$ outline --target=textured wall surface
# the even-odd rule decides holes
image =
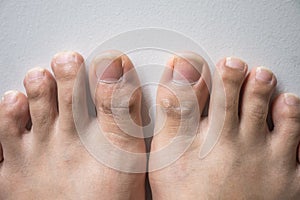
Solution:
[[[250,66],[263,65],[272,69],[277,75],[282,90],[294,92],[300,95],[300,0],[282,0],[230,1],[218,0],[208,1],[191,0],[187,1],[177,0],[151,0],[131,1],[127,0],[119,1],[114,0],[100,1],[93,0],[79,1],[75,0],[53,1],[23,1],[0,1],[0,8],[0,94],[9,89],[18,89],[23,91],[22,80],[27,70],[37,65],[48,68],[51,56],[60,50],[76,50],[87,56],[98,44],[114,35],[125,31],[143,27],[161,27],[178,31],[192,38],[204,47],[215,63],[222,56],[232,55],[242,57]]]

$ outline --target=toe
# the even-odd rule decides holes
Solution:
[[[217,142],[223,138],[229,138],[229,141],[233,141],[232,136],[235,136],[236,132],[235,130],[239,128],[239,118],[238,114],[239,110],[239,105],[240,91],[248,69],[247,64],[240,59],[231,57],[228,57],[221,60],[217,63],[215,72],[213,78],[213,85],[209,109],[208,121],[208,125],[205,137],[202,144],[200,152],[200,157],[203,158],[208,154],[217,143]]]
[[[27,124],[30,118],[29,115],[29,108],[27,99],[25,95],[19,92],[15,91],[6,92],[0,104],[0,138],[4,159],[4,160],[15,159],[15,155],[16,155],[21,151],[18,151],[21,147],[20,143],[21,139],[21,135],[25,132]]]
[[[299,144],[300,138],[300,99],[296,96],[292,94],[286,93],[287,94],[282,94],[277,97],[274,102],[272,106],[272,116],[274,124],[274,128],[272,136],[276,151],[280,153],[283,158],[287,158],[295,162],[300,160],[300,158],[297,158],[297,149]]]
[[[74,117],[75,112],[81,112],[76,114],[76,116],[80,116],[81,120],[85,121],[88,117],[87,116],[86,98],[85,83],[85,69],[83,61],[83,57],[79,54],[74,52],[63,52],[55,55],[52,61],[51,66],[55,76],[57,83],[58,103],[59,117],[58,122],[61,129],[68,133],[73,133],[75,128]]]
[[[89,76],[91,91],[96,107],[98,120],[103,131],[107,133],[123,133],[137,137],[142,137],[141,129],[141,91],[138,76],[129,58],[119,51],[106,51],[92,60]]]
[[[97,115],[97,119],[92,120],[93,134],[89,134],[93,140],[86,140],[90,146],[94,146],[93,149],[97,151],[97,155],[102,154],[101,158],[107,165],[119,170],[122,162],[122,170],[133,172],[139,172],[146,169],[145,145],[142,128],[141,111],[141,98],[142,96],[139,79],[131,61],[126,55],[118,51],[106,51],[95,57],[91,62],[89,72],[89,78],[91,94],[96,108]],[[108,154],[112,156],[105,156]]]
[[[214,74],[213,81],[213,87],[211,97],[209,116],[209,123],[213,125],[210,126],[214,126],[218,124],[224,124],[224,127],[218,127],[221,128],[225,128],[229,130],[236,129],[239,125],[239,118],[238,114],[239,106],[239,101],[241,88],[247,72],[247,64],[241,60],[237,58],[227,57],[226,59],[222,59],[216,66],[216,70]],[[224,131],[230,133],[233,131]],[[215,132],[220,132],[218,131],[212,131]]]
[[[158,137],[172,138],[181,134],[188,134],[193,136],[197,133],[201,119],[201,115],[209,96],[210,72],[207,62],[200,56],[194,53],[187,52],[176,55],[169,61],[162,76],[157,92],[157,109],[155,130],[155,134],[159,134]],[[156,139],[160,141],[164,139]]]
[[[182,97],[184,96],[183,91],[185,90],[185,86],[189,87],[192,90],[188,92],[194,93],[196,98],[194,102],[196,104],[189,107],[188,110],[193,110],[193,107],[198,107],[199,111],[198,115],[203,113],[204,108],[207,102],[209,94],[210,82],[210,71],[207,62],[200,56],[194,53],[188,52],[179,54],[173,58],[173,64],[170,60],[171,66],[171,71],[167,68],[162,78],[161,84],[167,83],[168,79],[168,73],[172,74],[171,80],[172,84],[178,86],[173,88],[178,90],[170,91],[173,95],[170,94],[169,98],[171,101],[174,100],[180,96]],[[189,96],[184,100],[190,101],[194,101]],[[182,106],[190,104],[185,102],[179,102],[184,104]],[[161,91],[158,96],[164,94]],[[163,105],[161,101],[159,105]]]
[[[24,80],[24,86],[25,86],[28,98],[33,132],[42,137],[47,134],[47,132],[51,127],[54,123],[54,121],[57,115],[57,102],[56,83],[53,77],[50,72],[44,69],[40,68],[34,68],[28,72]]]
[[[242,130],[246,130],[243,132],[247,137],[259,138],[258,135],[264,136],[261,132],[267,133],[268,128],[267,123],[267,117],[269,109],[269,105],[270,99],[276,85],[276,78],[270,70],[266,68],[262,67],[257,67],[252,70],[248,76],[243,88],[242,95],[243,93],[241,104],[241,114],[240,112],[241,119],[241,124]],[[247,130],[252,130],[249,134]]]

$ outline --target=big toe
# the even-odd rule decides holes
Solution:
[[[146,168],[145,143],[142,129],[141,110],[141,100],[142,96],[139,79],[131,61],[126,55],[118,51],[106,51],[94,58],[91,63],[89,71],[89,78],[91,94],[95,104],[97,113],[97,119],[93,121],[94,127],[99,128],[93,132],[99,133],[94,141],[88,141],[90,146],[94,146],[94,150],[102,161],[114,168],[122,171],[139,172],[145,172]],[[107,158],[107,154],[113,155]]]
[[[182,53],[173,57],[168,63],[162,76],[158,87],[157,94],[156,120],[154,137],[152,142],[151,155],[151,162],[150,171],[155,170],[172,163],[183,153],[184,153],[194,140],[195,139],[200,127],[201,117],[209,95],[210,73],[207,62],[200,56],[194,53]]]
[[[107,51],[96,57],[92,62],[90,72],[90,79],[91,91],[96,107],[98,120],[103,131],[106,132],[118,133],[123,132],[131,136],[142,138],[141,129],[141,92],[139,79],[133,65],[127,56],[118,51]]]
[[[191,120],[195,120],[195,126],[199,125],[200,119],[202,113],[208,98],[209,90],[210,72],[209,71],[208,65],[202,57],[193,53],[184,53],[175,56],[169,62],[161,78],[160,84],[157,91],[157,105],[156,134],[160,132],[165,132],[165,137],[172,137],[176,135],[181,122]],[[186,131],[187,134],[195,134],[195,131],[190,132]]]

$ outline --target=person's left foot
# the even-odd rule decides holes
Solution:
[[[119,171],[100,164],[84,147],[79,139],[76,129],[73,116],[79,116],[82,121],[88,119],[86,106],[84,81],[85,73],[82,56],[73,52],[65,52],[56,55],[51,63],[55,78],[45,69],[37,68],[29,71],[24,80],[27,96],[18,91],[10,91],[5,94],[0,104],[0,199],[139,199],[143,199],[145,195],[144,185],[145,181],[145,173],[132,174]],[[114,145],[129,152],[145,153],[144,139],[130,136],[123,132],[114,120],[115,116],[122,123],[127,123],[127,116],[123,116],[124,110],[128,108],[132,117],[138,125],[141,121],[140,111],[141,101],[141,91],[137,89],[130,98],[125,95],[131,95],[126,91],[131,89],[133,84],[139,83],[132,64],[127,56],[114,52],[106,52],[106,56],[94,60],[90,75],[90,79],[96,87],[95,94],[95,100],[97,112],[97,118],[88,127],[97,124],[101,127],[106,138]],[[112,93],[116,89],[126,98],[132,99],[126,107],[118,108],[112,102]],[[130,69],[133,73],[132,77],[135,81],[120,78]],[[102,66],[103,61],[110,64],[107,70],[102,74],[97,73]],[[122,155],[115,155],[106,155],[111,159],[122,157]],[[82,80],[80,84],[75,84],[77,77]],[[128,131],[132,124],[128,123]],[[28,125],[31,120],[32,126]],[[97,134],[88,132],[87,134]],[[131,163],[126,163],[128,167]]]
[[[176,57],[170,64],[169,68],[162,77],[162,82],[169,87],[159,86],[157,96],[157,118],[166,120],[157,130],[157,134],[153,138],[149,164],[151,172],[149,176],[154,199],[271,199],[300,199],[300,167],[299,163],[300,121],[300,99],[292,94],[282,94],[276,98],[272,104],[270,112],[274,123],[274,129],[270,130],[267,123],[267,117],[269,112],[270,100],[276,85],[275,75],[269,70],[263,67],[254,68],[247,76],[247,65],[242,60],[235,58],[224,58],[217,65],[213,80],[213,86],[208,117],[200,119],[200,117],[208,97],[208,90],[205,85],[205,62],[199,56],[183,57],[185,58]],[[198,61],[196,66],[203,66],[201,73],[197,74],[190,61]],[[179,158],[175,161],[169,159],[176,152]],[[179,80],[176,74],[180,72],[182,76]],[[185,84],[177,83],[186,78]],[[169,148],[162,156],[156,156]]]

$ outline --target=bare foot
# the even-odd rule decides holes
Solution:
[[[185,77],[193,77],[199,79],[197,83],[192,86],[195,95],[198,99],[198,106],[196,101],[188,101],[188,95],[185,91],[186,86],[172,86],[170,90],[160,86],[157,96],[157,101],[160,106],[157,110],[157,117],[166,118],[165,123],[154,138],[152,144],[152,152],[158,152],[181,136],[194,137],[193,142],[182,156],[170,165],[150,173],[150,182],[153,194],[153,199],[268,199],[300,199],[300,179],[298,147],[300,139],[300,99],[293,94],[280,94],[270,106],[270,98],[276,86],[276,78],[270,70],[260,67],[255,68],[247,75],[247,65],[242,61],[236,58],[222,59],[217,65],[213,79],[213,85],[208,118],[200,118],[200,113],[192,112],[196,106],[202,111],[208,96],[207,88],[202,86],[203,76],[194,77],[195,73],[188,63],[177,65],[178,59],[171,62],[171,68],[179,72]],[[217,142],[212,150],[201,156],[201,152],[211,138],[218,138]],[[150,157],[150,166],[156,166],[168,157],[154,158]],[[194,135],[189,127],[194,126],[191,119],[199,119],[199,128]],[[274,124],[274,129],[270,130],[266,122],[268,113],[271,113]],[[169,80],[169,85],[174,84],[169,73],[164,73],[162,80]],[[181,103],[184,107],[179,105],[179,98],[187,100]],[[177,148],[181,149],[181,145],[186,143],[178,143]],[[198,65],[204,65],[201,60]],[[181,114],[180,110],[185,109]]]
[[[29,71],[24,80],[27,96],[18,91],[10,91],[5,94],[0,105],[0,139],[1,143],[0,154],[0,199],[143,199],[145,195],[144,189],[145,173],[132,174],[119,171],[106,166],[97,161],[85,148],[80,141],[75,125],[73,115],[74,104],[79,108],[82,121],[88,119],[86,105],[84,80],[85,69],[82,64],[84,59],[79,54],[72,52],[64,52],[56,55],[52,61],[52,68],[55,78],[46,69],[36,68]],[[112,91],[117,87],[121,92],[131,85],[125,79],[112,83],[112,79],[120,79],[125,70],[134,69],[127,56],[122,55],[116,59],[103,76],[97,78],[102,80],[97,84],[95,97],[97,113],[97,119],[92,120],[88,127],[96,123],[104,130],[103,134],[115,145],[123,149],[133,152],[146,152],[143,139],[132,137],[124,133],[113,120],[114,114],[111,110]],[[141,91],[137,90],[131,101],[129,110],[137,123],[141,122],[140,111]],[[96,74],[97,68],[101,67],[94,63],[93,71],[90,75],[90,80],[97,81]],[[77,77],[81,79],[81,88],[73,88]],[[77,92],[72,101],[73,91]],[[27,126],[31,119],[32,127]],[[111,129],[106,128],[108,123]],[[121,111],[118,117],[122,117]],[[106,155],[112,157],[115,155]]]

